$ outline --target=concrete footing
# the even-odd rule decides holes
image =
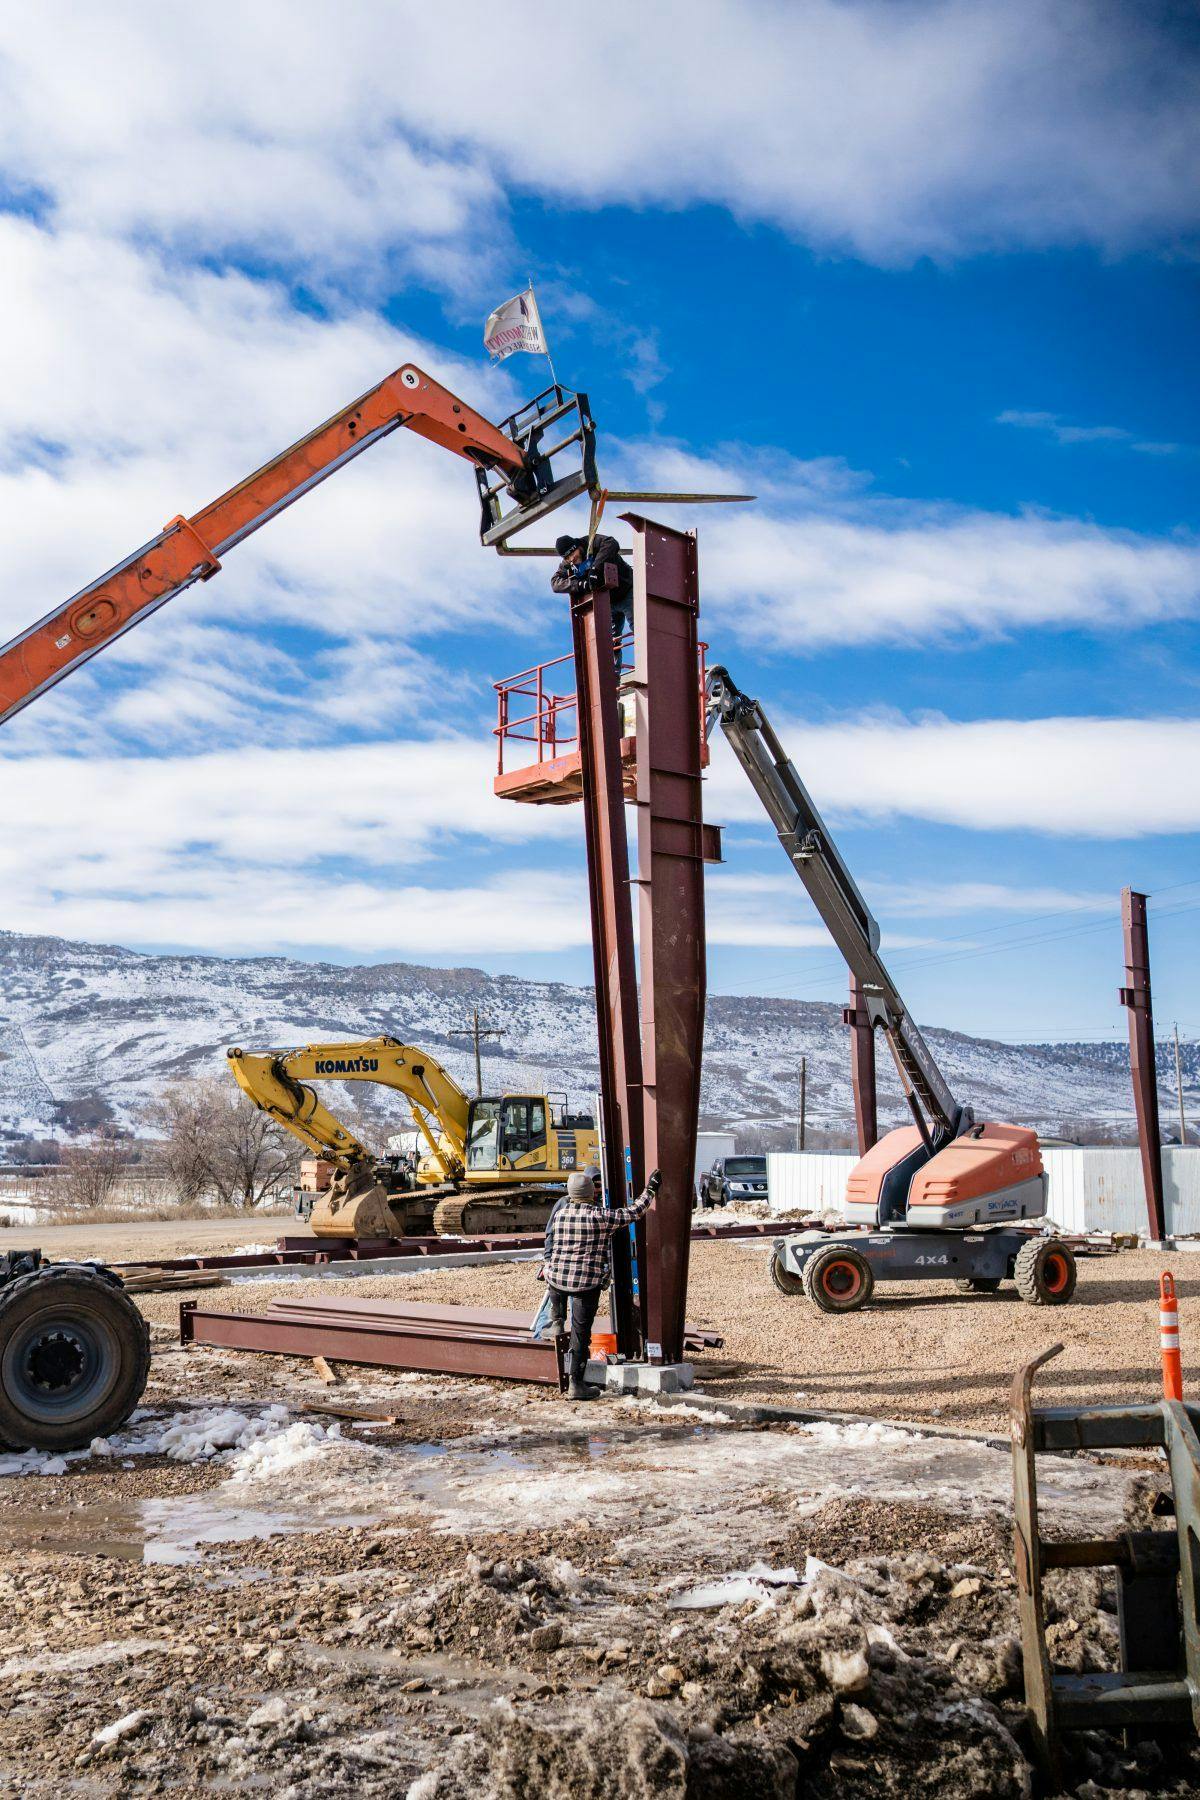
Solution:
[[[612,1364],[594,1360],[589,1363],[586,1375],[588,1381],[604,1385],[607,1391],[615,1393],[677,1393],[692,1389],[694,1381],[694,1367],[691,1363],[655,1364],[629,1362]]]

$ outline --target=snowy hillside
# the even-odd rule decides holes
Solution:
[[[595,1040],[591,989],[458,969],[444,970],[399,963],[350,967],[285,959],[150,955],[52,938],[0,933],[0,1138],[69,1134],[108,1119],[145,1130],[146,1110],[169,1082],[225,1070],[225,1046],[265,1047],[387,1033],[431,1050],[469,1087],[474,1084],[470,1044],[447,1034],[469,1023],[473,1007],[505,1036],[485,1045],[485,1088],[565,1090],[580,1102],[595,1088]],[[808,1116],[813,1127],[847,1128],[852,1120],[847,1034],[835,1005],[756,997],[712,996],[709,1005],[703,1095],[705,1124],[772,1123],[794,1120],[800,1056],[808,1058]],[[1106,1045],[1009,1046],[931,1029],[930,1038],[954,1088],[982,1113],[1029,1121],[1048,1133],[1086,1121],[1127,1125],[1132,1114],[1126,1056]],[[881,1113],[898,1121],[903,1102],[880,1054]],[[1188,1045],[1186,1078],[1193,1105],[1200,1097],[1200,1046]],[[1164,1124],[1175,1118],[1165,1050],[1162,1059]]]

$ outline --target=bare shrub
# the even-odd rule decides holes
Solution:
[[[243,1211],[256,1207],[277,1188],[296,1179],[301,1151],[300,1145],[273,1117],[252,1104],[232,1082],[203,1078],[168,1090],[155,1110],[155,1122],[164,1139],[160,1168],[184,1206],[214,1200],[222,1207]]]
[[[128,1145],[121,1142],[111,1130],[101,1129],[81,1140],[63,1147],[60,1156],[60,1171],[53,1179],[56,1198],[68,1209],[94,1211],[112,1201],[128,1162]]]

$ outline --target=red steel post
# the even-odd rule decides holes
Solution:
[[[1126,985],[1119,990],[1120,1002],[1128,1008],[1131,1071],[1150,1234],[1155,1241],[1165,1237],[1165,1220],[1160,1131],[1145,894],[1127,888],[1122,891],[1122,917],[1125,958]]]
[[[843,1021],[851,1030],[851,1074],[855,1117],[859,1154],[864,1155],[878,1140],[875,1046],[875,1032],[862,1001],[861,987],[857,977],[850,972],[850,1005],[843,1010]]]
[[[696,537],[627,513],[634,535],[634,677],[637,756],[636,788],[645,1160],[663,1174],[658,1200],[639,1227],[640,1296],[647,1357],[671,1362],[682,1358],[706,988],[701,718],[696,701],[698,654],[698,578]]]
[[[572,601],[572,624],[576,671],[576,699],[596,997],[606,1185],[612,1204],[623,1204],[630,1175],[636,1184],[644,1179],[642,1072],[630,882],[609,591],[603,589]],[[631,1243],[623,1229],[613,1237],[613,1315],[619,1353],[632,1358],[642,1354],[641,1320],[634,1302]]]

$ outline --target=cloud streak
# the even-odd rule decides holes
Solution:
[[[0,70],[0,152],[14,182],[38,197],[60,223],[218,256],[250,248],[321,282],[375,284],[384,274],[476,284],[507,239],[505,192],[522,189],[582,206],[714,204],[780,226],[818,248],[887,263],[1045,245],[1173,246],[1196,227],[1194,60],[1183,34],[1133,8],[1099,8],[1085,0],[955,0],[891,7],[868,0],[676,0],[651,8],[617,0],[580,25],[570,8],[528,0],[519,32],[498,31],[483,0],[448,9],[390,9],[348,0],[333,15],[315,0],[264,0],[252,9],[217,0],[190,16],[184,56],[156,13],[128,0],[111,0],[102,32],[80,30],[72,10],[51,0],[8,27]],[[606,68],[621,72],[605,89],[605,129],[578,133],[571,110]]]
[[[1177,443],[1142,439],[1128,429],[1112,425],[1081,425],[1069,422],[1056,413],[1041,411],[1022,411],[1009,409],[997,414],[997,422],[1046,435],[1061,446],[1116,444],[1137,453],[1155,456],[1177,455],[1184,447]]]

